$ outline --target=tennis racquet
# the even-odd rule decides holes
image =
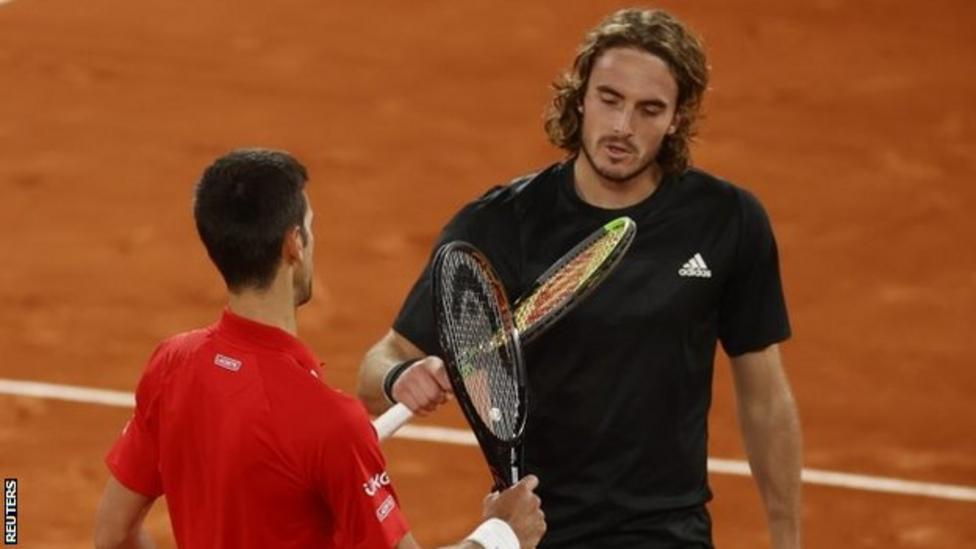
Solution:
[[[636,234],[636,224],[628,217],[619,217],[599,228],[562,256],[538,278],[527,292],[516,301],[514,317],[521,343],[527,344],[540,335],[571,310],[595,289],[616,267],[629,248]],[[385,439],[413,417],[412,411],[403,404],[396,404],[373,422],[381,441]],[[494,341],[504,340],[502,334],[495,334]]]
[[[456,398],[481,447],[498,490],[512,486],[520,479],[521,455],[521,442],[526,410],[525,375],[520,344],[512,310],[501,282],[482,253],[468,243],[457,241],[442,246],[435,257],[432,274],[435,317],[446,370]]]
[[[559,259],[536,280],[532,288],[516,301],[515,321],[523,342],[528,343],[546,330],[576,306],[612,272],[629,248],[636,234],[636,224],[631,218],[625,216],[617,218],[596,230]]]

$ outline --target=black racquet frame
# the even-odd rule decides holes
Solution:
[[[520,479],[522,467],[522,445],[526,414],[527,397],[524,365],[518,333],[504,287],[485,256],[471,244],[461,241],[455,241],[444,245],[438,250],[432,267],[434,305],[437,330],[447,371],[456,399],[474,434],[485,457],[494,481],[494,489],[499,490],[512,486]],[[494,300],[500,315],[495,315],[491,306],[485,307],[497,330],[498,337],[484,341],[485,345],[497,349],[504,344],[496,340],[499,336],[508,342],[507,348],[516,385],[517,405],[515,412],[515,436],[509,440],[500,439],[484,422],[479,414],[465,385],[461,365],[464,361],[460,354],[464,352],[448,335],[446,315],[452,314],[445,305],[444,294],[445,284],[451,282],[444,279],[444,263],[452,254],[464,254],[470,257],[478,268],[471,273],[485,282],[494,295],[485,297]]]

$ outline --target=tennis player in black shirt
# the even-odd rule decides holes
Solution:
[[[586,36],[572,68],[558,83],[545,125],[550,141],[569,152],[567,160],[492,190],[462,209],[445,227],[438,243],[464,239],[485,251],[514,300],[552,263],[597,227],[623,214],[636,220],[636,240],[616,270],[580,306],[525,348],[529,397],[525,444],[525,471],[536,474],[549,529],[540,547],[627,548],[712,547],[711,524],[705,504],[712,498],[707,479],[707,424],[715,351],[719,342],[731,359],[739,418],[748,456],[765,507],[773,548],[800,548],[801,436],[796,407],[781,362],[778,343],[790,337],[774,235],[760,201],[743,189],[690,166],[689,146],[709,75],[701,43],[675,17],[658,10],[623,10],[610,16]],[[360,395],[375,414],[398,400],[422,415],[445,402],[450,387],[443,370],[433,317],[429,265],[412,288],[390,332],[367,353],[360,372]]]

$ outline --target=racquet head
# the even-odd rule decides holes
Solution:
[[[455,241],[440,247],[434,260],[432,273],[434,304],[438,335],[448,375],[458,402],[480,445],[498,488],[511,486],[519,479],[521,438],[525,421],[525,376],[519,339],[514,320],[503,286],[483,254],[467,242]]]
[[[523,342],[529,342],[567,313],[580,302],[612,272],[627,251],[636,234],[636,224],[631,218],[624,216],[613,220],[598,229],[560,258],[536,280],[531,289],[516,302],[515,321]]]

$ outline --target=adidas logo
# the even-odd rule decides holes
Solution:
[[[684,264],[678,272],[679,275],[685,277],[694,277],[711,278],[712,274],[705,263],[700,253],[697,253]]]

